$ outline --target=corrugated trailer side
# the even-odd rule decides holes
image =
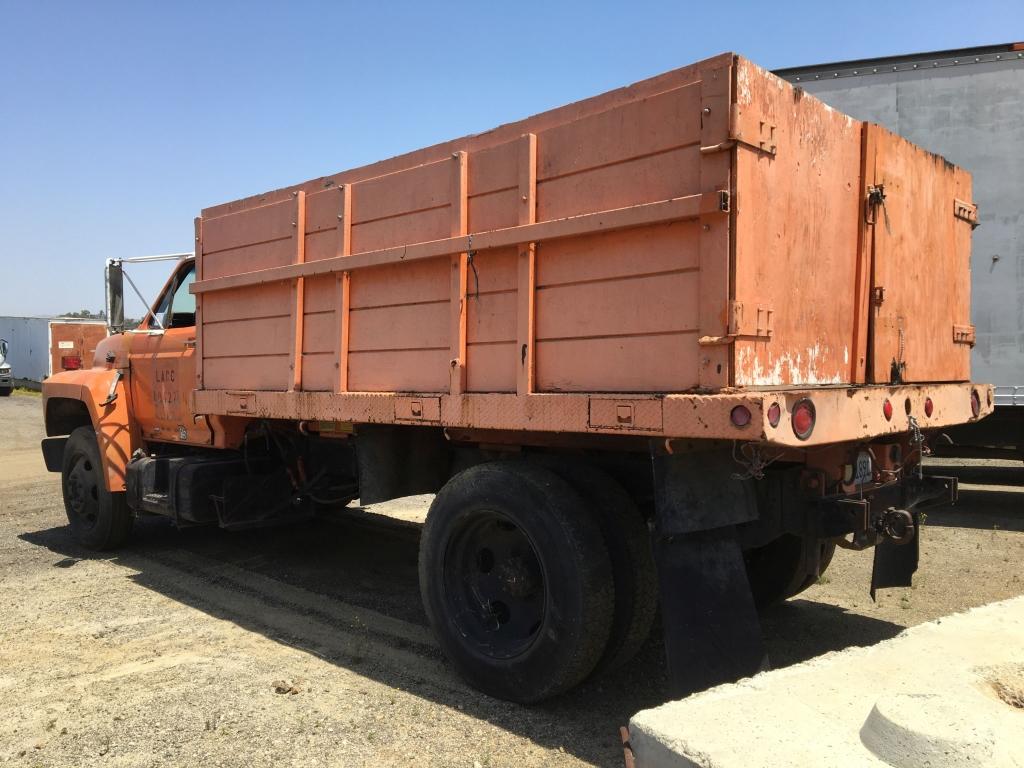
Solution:
[[[0,338],[7,339],[9,346],[7,361],[10,365],[13,379],[39,384],[48,376],[48,338],[47,333],[48,319],[44,317],[0,317]]]

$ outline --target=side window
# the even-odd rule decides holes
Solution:
[[[164,324],[166,328],[177,328],[195,326],[196,307],[195,296],[188,291],[196,276],[193,265],[182,278],[173,293],[169,306],[166,310]]]

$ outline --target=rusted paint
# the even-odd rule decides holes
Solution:
[[[891,354],[893,322],[913,337],[905,380],[967,382],[967,345],[954,343],[969,314],[965,285],[971,197],[968,175],[916,148],[841,114],[738,56],[723,55],[630,87],[481,134],[349,172],[203,211],[203,277],[192,289],[204,304],[202,388],[194,397],[199,413],[228,414],[244,391],[248,413],[264,417],[378,422],[417,421],[408,403],[438,403],[438,423],[453,428],[731,438],[803,447],[908,429],[900,417],[880,424],[878,413],[889,389],[868,388],[854,398],[836,386],[890,381],[879,361]],[[934,391],[933,428],[969,419],[969,384]],[[865,215],[865,191],[882,182],[900,198],[892,203],[899,234],[891,237]],[[819,422],[809,441],[798,441],[788,426],[788,410],[802,396],[816,398]],[[941,265],[957,278],[910,295],[915,269],[895,278],[887,264]],[[288,200],[305,192],[304,260],[292,256]],[[289,393],[289,363],[301,346],[304,394]],[[279,285],[305,282],[307,306],[297,314]],[[944,341],[934,353],[916,351],[925,332],[938,328]],[[781,402],[783,425],[772,429],[763,414],[771,397]],[[928,236],[924,252],[909,245],[942,217],[942,236]],[[728,415],[737,404],[751,409],[749,425],[733,427]],[[884,275],[887,294],[881,306],[869,300]],[[930,191],[915,198],[901,188],[910,184]],[[297,321],[306,339],[288,344]],[[900,395],[917,403],[924,388]],[[250,338],[260,338],[258,355],[248,351]],[[338,214],[338,184],[348,207]]]
[[[970,375],[970,346],[958,344],[949,330],[953,326],[970,324],[970,242],[971,222],[956,214],[955,201],[971,200],[971,178],[966,172],[877,125],[867,125],[865,130],[871,135],[874,152],[873,176],[866,185],[884,189],[884,199],[870,224],[873,268],[872,286],[883,298],[871,308],[871,381],[881,383],[892,381],[932,381],[967,380]]]
[[[992,412],[990,385],[955,384],[801,388],[712,395],[682,394],[659,396],[632,395],[624,398],[572,393],[531,395],[466,393],[461,395],[415,396],[386,393],[352,393],[342,394],[307,392],[298,397],[286,392],[246,392],[196,391],[195,398],[198,412],[241,414],[236,405],[241,397],[246,403],[244,413],[250,417],[311,421],[339,421],[359,423],[392,423],[395,419],[396,403],[440,401],[440,426],[462,429],[519,430],[535,432],[640,435],[670,439],[698,438],[738,440],[801,448],[907,432],[910,426],[904,403],[910,400],[910,412],[923,430],[937,429],[974,420],[971,411],[971,390],[977,388],[982,402],[981,418]],[[809,397],[816,408],[816,424],[809,440],[796,438],[790,421],[793,406]],[[729,416],[736,406],[746,407],[752,415],[746,427],[736,427]],[[782,417],[775,428],[768,422],[768,412],[773,403],[779,403]],[[887,398],[895,405],[892,420],[885,419],[882,406]],[[619,420],[619,405],[632,408],[632,419]],[[931,418],[924,415],[924,399],[931,398],[934,408]]]
[[[743,142],[736,148],[736,241],[734,298],[741,303],[772,308],[772,338],[738,338],[735,344],[735,386],[790,386],[850,383],[855,342],[860,153],[860,123],[831,109],[742,58],[736,66],[737,137]],[[775,154],[764,152],[758,144],[763,126],[772,126]]]

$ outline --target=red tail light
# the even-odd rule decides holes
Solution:
[[[742,405],[737,405],[732,410],[730,416],[732,424],[737,427],[741,428],[747,426],[751,420],[751,413],[748,408]]]
[[[792,411],[791,421],[794,433],[798,439],[805,440],[809,438],[814,429],[816,418],[816,414],[814,406],[810,399],[805,398],[797,402]]]
[[[80,356],[66,356],[61,359],[62,368],[65,370],[79,370],[82,366],[82,361]]]
[[[883,404],[883,413],[887,421],[891,421],[893,414],[893,407],[889,399],[886,399]]]
[[[976,389],[972,390],[971,397],[971,407],[973,416],[977,418],[980,414],[981,403],[979,394]]]
[[[929,397],[925,399],[924,409],[926,417],[931,417],[933,413],[934,407],[932,399]]]
[[[781,408],[779,403],[775,402],[768,408],[768,419],[770,424],[773,428],[778,426],[781,416]]]

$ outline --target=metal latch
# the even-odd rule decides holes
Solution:
[[[976,340],[976,334],[974,325],[959,325],[953,324],[953,342],[956,344],[965,344],[974,347]]]
[[[877,220],[877,209],[881,207],[886,228],[887,233],[891,234],[891,227],[886,205],[886,195],[884,183],[876,185],[869,185],[867,189],[867,195],[865,209],[865,222],[870,225],[874,225]]]
[[[729,334],[733,336],[760,339],[770,339],[773,332],[773,317],[774,313],[772,309],[759,303],[750,304],[746,306],[740,301],[730,301]]]
[[[973,229],[978,227],[980,223],[978,219],[978,210],[975,204],[957,199],[954,199],[954,217],[970,224]]]

